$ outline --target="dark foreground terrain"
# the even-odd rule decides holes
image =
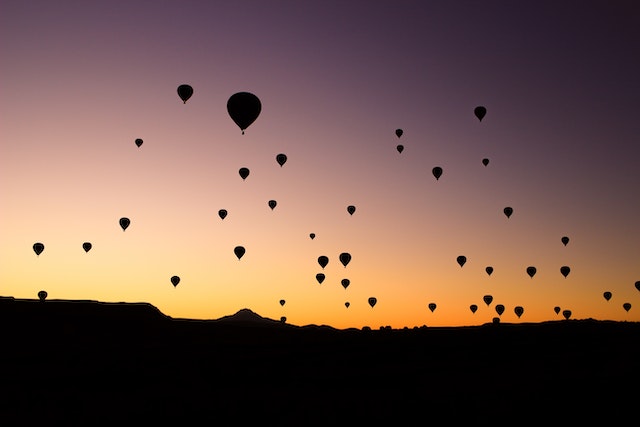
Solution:
[[[585,421],[616,425],[635,425],[640,418],[640,323],[574,320],[532,324],[496,324],[464,328],[426,328],[407,330],[339,330],[315,326],[297,327],[265,319],[247,310],[216,321],[171,320],[149,304],[111,304],[86,301],[40,301],[0,298],[0,322],[2,333],[0,348],[0,425],[93,425],[118,422],[169,425],[382,425],[573,425]]]

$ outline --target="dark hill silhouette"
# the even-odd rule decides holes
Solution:
[[[224,423],[273,425],[382,424],[403,425],[420,420],[436,425],[495,424],[496,420],[526,420],[536,425],[601,420],[606,425],[620,425],[635,419],[636,394],[628,389],[639,382],[640,323],[585,320],[569,320],[523,324],[490,324],[472,327],[347,330],[311,325],[300,327],[265,318],[247,309],[219,319],[208,320],[170,319],[150,304],[104,303],[93,301],[44,301],[0,298],[0,415],[3,425],[71,424],[82,425],[128,421],[149,424],[195,425]]]

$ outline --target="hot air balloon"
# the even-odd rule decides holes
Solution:
[[[400,153],[402,153],[404,149],[404,146],[401,144],[400,144],[396,146],[397,151]]]
[[[350,204],[347,208],[348,213],[352,216],[356,209],[356,207],[352,205],[351,206]]]
[[[565,236],[564,235],[561,239],[562,242],[565,247],[569,242],[569,237]]]
[[[636,281],[635,284],[636,289],[639,291],[640,291],[640,281]]]
[[[505,207],[503,210],[504,213],[507,217],[508,218],[512,215],[513,211],[513,208],[509,207]]]
[[[177,91],[178,95],[185,105],[187,101],[193,94],[193,88],[189,85],[185,84],[181,84],[183,85],[178,86]]]
[[[500,316],[502,315],[505,309],[504,305],[500,304],[499,304],[495,306],[495,310],[498,314]]]
[[[234,252],[238,259],[239,260],[242,258],[246,251],[244,247],[242,246],[237,246],[234,248]]]
[[[629,310],[630,310],[632,306],[629,302],[625,302],[623,305],[624,310],[627,312],[629,312]]]
[[[349,253],[345,252],[344,252],[339,255],[339,259],[345,268],[349,263],[351,259],[351,255]]]
[[[489,163],[489,159],[487,158],[483,158],[482,160],[482,164],[486,167]]]
[[[611,299],[612,295],[612,293],[608,291],[606,291],[603,294],[603,296],[607,302],[608,301]]]
[[[399,139],[403,134],[403,130],[401,129],[396,129],[395,132],[396,135]]]
[[[435,302],[434,304],[433,302],[428,304],[428,308],[429,308],[431,312],[434,312],[437,306]]]
[[[350,280],[345,278],[341,280],[341,283],[345,290],[346,289],[347,289],[350,284]]]
[[[492,273],[494,269],[492,268],[494,267],[489,266],[485,268],[486,273],[490,276]]]
[[[350,304],[349,302],[345,302],[345,307],[348,308],[349,308]]]
[[[562,266],[560,269],[561,274],[566,278],[570,272],[570,267],[568,266]]]
[[[492,319],[492,323],[495,324],[499,324],[500,322],[500,317],[493,317]]]
[[[374,297],[370,297],[368,300],[369,305],[373,308],[376,304],[377,303],[377,299]]]
[[[526,270],[527,274],[532,278],[533,278],[537,271],[536,267],[532,266],[528,266]]]
[[[268,203],[269,207],[273,210],[276,207],[277,203],[275,200],[269,200]]]
[[[286,301],[283,299],[282,298],[279,302],[281,306],[284,306]]]
[[[470,308],[471,312],[474,313],[477,311],[478,307],[476,304],[471,304],[469,308]]]
[[[517,316],[519,318],[521,317],[524,311],[523,307],[521,306],[517,306],[514,308],[514,312]]]
[[[44,244],[43,244],[39,242],[33,244],[33,249],[37,256],[38,256],[43,252],[44,248]]]
[[[130,219],[125,217],[121,218],[120,217],[119,223],[121,227],[123,230],[124,231],[129,227],[130,223]]]
[[[319,256],[317,260],[320,266],[324,269],[328,263],[329,261],[328,257],[323,255],[324,256]]]
[[[223,220],[225,219],[228,213],[227,210],[223,209],[220,209],[218,212],[219,217]]]
[[[556,314],[560,314],[559,313],[561,309],[559,306],[555,306],[557,307],[554,307],[554,311]]]
[[[483,106],[477,106],[474,110],[474,114],[478,119],[479,121],[483,121],[482,120],[486,114],[486,108]]]
[[[457,262],[460,266],[461,267],[463,267],[467,260],[465,256],[461,255],[456,258]]]
[[[564,318],[568,320],[571,316],[572,313],[571,310],[564,310],[562,313]]]
[[[443,170],[441,167],[437,166],[432,169],[432,173],[436,179],[437,181],[440,178],[443,172]]]
[[[243,134],[245,129],[249,127],[257,118],[261,111],[261,103],[258,97],[251,93],[245,92],[239,92],[232,95],[227,102],[227,110],[231,118],[240,128]]]
[[[137,147],[139,147],[143,144],[143,140],[139,138],[137,139],[135,139],[135,143]]]
[[[280,319],[281,323],[286,323],[287,318],[286,316],[282,316]]]
[[[175,287],[179,284],[180,280],[180,277],[176,276],[172,276],[170,280],[174,287]]]
[[[322,284],[325,279],[325,275],[323,273],[319,273],[317,274],[316,275],[316,279],[320,285],[321,284]]]
[[[287,157],[285,154],[281,153],[276,155],[276,160],[278,164],[282,167],[286,162],[287,161]]]
[[[485,295],[484,297],[483,295],[483,300],[486,304],[488,306],[492,303],[493,299],[494,298],[490,295]]]
[[[244,167],[243,167],[239,169],[239,174],[244,181],[247,177],[248,177],[250,172],[248,168]]]
[[[315,237],[315,233],[310,233],[309,236],[311,240],[312,238],[312,241]]]
[[[85,252],[89,252],[90,249],[91,251],[92,245],[90,242],[84,242],[82,245],[83,248]]]
[[[37,295],[40,301],[43,302],[44,302],[48,295],[48,293],[46,291],[42,290],[40,291],[39,291]]]

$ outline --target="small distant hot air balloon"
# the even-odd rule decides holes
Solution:
[[[236,246],[234,249],[234,253],[237,257],[239,261],[242,258],[246,251],[244,247],[242,246]]]
[[[640,281],[636,281],[635,284],[636,289],[639,291],[640,291]]]
[[[443,172],[443,170],[441,167],[437,166],[432,169],[432,173],[436,180],[439,180]]]
[[[341,283],[345,290],[346,289],[347,289],[350,284],[350,280],[345,278],[341,280]]]
[[[310,233],[309,236],[311,240],[312,238],[312,240],[316,237],[315,233]]]
[[[470,308],[471,312],[474,313],[477,311],[478,307],[476,304],[471,304],[469,308]]]
[[[559,306],[555,306],[554,309],[554,313],[555,311],[556,315],[560,313],[561,308]]]
[[[351,215],[355,212],[356,208],[355,206],[351,205],[350,204],[347,208],[347,212]]]
[[[220,209],[218,212],[219,217],[223,220],[225,219],[228,214],[227,210],[223,209]]]
[[[349,302],[345,302],[345,307],[348,308],[349,308],[350,304]]]
[[[474,110],[474,114],[478,119],[479,121],[483,121],[482,120],[486,114],[486,108],[483,106],[476,106]]]
[[[368,300],[369,305],[373,308],[376,304],[377,303],[377,299],[374,297],[370,297]]]
[[[432,303],[434,302],[428,304],[428,307],[431,312],[434,312],[437,307],[436,303]]]
[[[396,146],[396,150],[400,153],[402,153],[404,149],[404,146],[401,144],[400,144]]]
[[[35,243],[34,242],[33,249],[37,256],[38,256],[43,252],[44,248],[44,244],[39,242]]]
[[[349,254],[350,253],[344,252],[339,255],[339,259],[345,268],[349,263],[351,260],[351,255]]]
[[[526,270],[527,274],[532,278],[533,278],[537,271],[536,267],[532,266],[528,266]]]
[[[517,306],[514,308],[514,312],[517,316],[519,318],[521,317],[524,311],[524,308],[521,306]]]
[[[485,295],[484,297],[483,295],[483,300],[488,307],[492,302],[493,300],[493,297],[490,295]]]
[[[178,86],[177,91],[178,95],[185,105],[187,101],[193,94],[193,89],[190,85],[186,84],[181,84],[183,85]]]
[[[170,280],[174,287],[174,289],[178,285],[180,281],[180,277],[178,276],[172,276]]]
[[[495,306],[495,309],[499,316],[501,316],[503,313],[505,309],[504,305],[500,304],[499,304]]]
[[[503,210],[504,213],[509,219],[513,212],[513,208],[509,207],[505,207]]]
[[[287,317],[285,316],[281,316],[280,320],[281,322],[282,323],[286,323]]]
[[[243,167],[239,169],[239,174],[244,181],[249,175],[250,173],[250,171],[248,168],[244,167]]]
[[[139,147],[143,144],[143,140],[139,138],[137,139],[135,139],[135,143],[137,147]]]
[[[322,284],[326,277],[325,274],[321,273],[317,273],[319,274],[316,274],[316,279],[320,285],[321,284]]]
[[[564,318],[568,320],[571,316],[572,314],[571,310],[564,310],[562,313]]]
[[[124,231],[129,227],[130,223],[130,219],[125,217],[121,218],[120,217],[119,223],[121,227],[123,230]]]
[[[269,199],[268,204],[272,211],[277,205],[277,204],[276,200],[270,200]]]
[[[482,164],[486,167],[489,163],[489,159],[487,158],[483,158],[482,160]]]
[[[281,306],[284,306],[286,302],[284,299],[281,299],[279,302]]]
[[[323,255],[321,256],[319,256],[317,260],[320,266],[324,269],[328,263],[329,261],[328,257]]]
[[[42,290],[40,291],[39,291],[37,295],[40,301],[43,302],[44,302],[48,295],[48,293],[46,291]]]
[[[629,310],[630,310],[632,306],[631,303],[627,302],[626,301],[623,305],[624,310],[627,312],[629,312]]]
[[[604,299],[607,301],[609,301],[611,299],[612,295],[612,293],[608,291],[605,291],[603,294]]]
[[[492,273],[494,269],[492,268],[494,267],[488,266],[485,269],[486,273],[490,276]]]
[[[276,160],[278,164],[282,167],[286,162],[287,161],[287,157],[285,154],[281,153],[276,155]]]
[[[232,119],[241,130],[243,135],[246,128],[248,128],[258,117],[261,111],[261,102],[257,96],[248,92],[239,92],[232,95],[227,102],[227,109],[228,113]]]
[[[562,266],[560,269],[561,274],[566,278],[570,272],[570,267],[568,266]]]
[[[403,130],[401,129],[396,129],[395,132],[396,135],[399,139],[403,134]]]
[[[467,260],[465,256],[461,255],[456,258],[458,264],[462,267],[464,266]]]
[[[82,245],[83,248],[85,252],[90,252],[88,251],[92,249],[92,244],[89,242],[84,242]]]
[[[569,237],[565,236],[564,235],[561,239],[562,242],[565,247],[569,242]]]

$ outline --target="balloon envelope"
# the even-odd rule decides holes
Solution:
[[[287,157],[285,154],[281,153],[277,155],[276,156],[276,160],[278,164],[282,167],[286,162],[287,161]]]
[[[324,256],[319,256],[317,262],[318,260],[319,265],[324,269],[328,263],[329,261],[328,257],[323,255]]]
[[[400,153],[402,153],[404,149],[404,146],[400,144],[396,146],[397,151]]]
[[[325,279],[326,275],[322,273],[318,273],[317,275],[316,273],[316,279],[320,285],[321,284],[322,284]]]
[[[401,129],[396,129],[395,132],[396,135],[399,139],[403,134],[403,130]]]
[[[537,271],[536,267],[532,266],[528,266],[526,270],[527,273],[532,279],[535,274],[536,274]]]
[[[636,289],[639,291],[640,291],[640,281],[636,281],[635,284]]]
[[[37,295],[40,300],[40,301],[44,302],[48,295],[48,293],[46,291],[42,290],[40,291],[39,291]]]
[[[490,276],[492,273],[494,269],[492,268],[494,267],[488,266],[485,270],[488,275]]]
[[[277,203],[275,200],[269,200],[268,204],[269,206],[272,210],[276,207]]]
[[[139,147],[143,144],[143,140],[139,138],[135,140],[135,145],[136,143],[137,147]]]
[[[437,181],[440,178],[443,172],[443,170],[441,167],[437,166],[432,169],[432,173],[436,179]]]
[[[569,242],[569,237],[565,236],[564,235],[561,239],[562,243],[566,246]]]
[[[492,303],[493,299],[494,298],[490,295],[485,295],[483,298],[483,300],[486,304],[488,306]]]
[[[231,118],[240,128],[243,134],[245,129],[249,127],[257,118],[261,111],[261,103],[258,97],[251,93],[247,92],[239,92],[232,95],[227,102],[227,110]]]
[[[250,172],[248,168],[244,167],[243,167],[239,169],[239,174],[244,181],[247,177],[248,177]]]
[[[431,312],[434,312],[437,306],[435,303],[429,303],[428,305],[428,309],[429,308]]]
[[[470,308],[471,312],[474,313],[477,311],[478,307],[476,304],[471,304],[469,308]]]
[[[284,306],[286,301],[283,299],[282,298],[279,302],[281,306]]]
[[[509,207],[505,207],[503,210],[504,213],[507,217],[508,218],[512,215],[513,211],[513,208]]]
[[[467,260],[465,256],[461,255],[457,257],[457,263],[462,267],[463,267]]]
[[[193,94],[193,89],[190,85],[184,84],[183,84],[179,86],[178,85],[177,92],[181,100],[186,104],[186,102]]]
[[[124,217],[120,219],[119,222],[120,225],[124,232],[127,229],[130,224],[130,219],[125,217]]]
[[[521,306],[516,306],[514,309],[514,311],[518,318],[520,318],[522,315],[524,311],[523,307]]]
[[[180,277],[176,276],[172,276],[170,280],[174,287],[175,287],[179,284],[180,280]]]
[[[500,304],[499,304],[495,306],[495,309],[499,316],[501,316],[503,313],[505,309],[504,305]]]
[[[351,206],[350,204],[347,208],[348,213],[352,216],[356,209],[356,207],[352,205]]]
[[[82,245],[82,246],[86,253],[87,252],[92,249],[92,244],[89,242],[84,242]]]
[[[570,272],[570,267],[568,266],[562,266],[560,269],[561,274],[566,278]]]
[[[339,258],[341,262],[344,266],[345,267],[348,265],[351,259],[351,255],[348,253],[344,252],[339,255]]]
[[[489,163],[489,159],[487,158],[483,158],[482,160],[482,164],[486,167]]]
[[[227,210],[224,209],[220,209],[218,212],[219,217],[224,220],[228,214]]]
[[[561,309],[559,306],[555,306],[557,307],[554,307],[554,311],[556,314],[560,314],[559,313]]]
[[[310,233],[309,236],[312,240],[315,238],[315,233]]]
[[[623,304],[623,307],[627,313],[631,308],[633,306],[629,303],[627,302]]]
[[[486,114],[486,108],[483,106],[477,106],[474,110],[474,114],[478,119],[480,121],[483,119]]]
[[[369,305],[373,308],[376,304],[377,303],[377,299],[374,297],[370,297],[368,300]]]
[[[572,313],[571,310],[564,310],[562,313],[564,318],[568,320],[570,317]]]
[[[244,247],[242,246],[237,246],[234,248],[234,252],[238,259],[239,260],[242,258],[246,251]]]
[[[350,304],[349,302],[345,302],[345,307],[348,308],[349,308]]]
[[[341,280],[341,283],[345,290],[346,289],[347,289],[350,284],[350,280],[345,278]]]
[[[611,299],[612,295],[612,293],[608,291],[607,291],[603,293],[603,298],[604,296],[605,300],[609,301]]]
[[[44,244],[38,242],[33,245],[33,249],[36,254],[36,255],[40,255],[43,252],[44,248]]]

